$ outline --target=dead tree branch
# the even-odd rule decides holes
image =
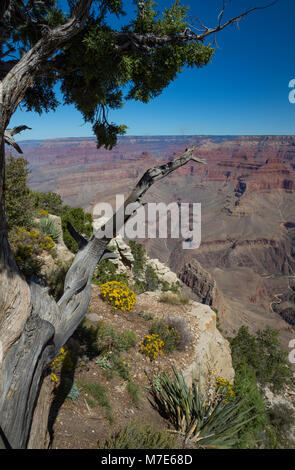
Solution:
[[[116,52],[121,53],[130,48],[141,49],[149,51],[156,46],[172,43],[194,41],[204,41],[204,39],[211,35],[215,36],[217,32],[221,31],[231,25],[239,22],[243,18],[255,11],[268,8],[278,2],[276,0],[266,5],[251,8],[232,18],[222,24],[222,20],[226,9],[227,2],[224,0],[222,9],[218,16],[218,24],[216,27],[212,28],[205,26],[199,18],[195,17],[194,18],[200,25],[202,29],[196,27],[191,25],[182,33],[175,35],[164,35],[160,36],[154,33],[140,34],[132,32],[114,32],[117,43],[113,46]],[[199,34],[195,32],[191,30],[199,31]]]

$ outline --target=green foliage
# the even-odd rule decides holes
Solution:
[[[67,398],[71,400],[73,403],[79,398],[80,394],[81,388],[80,389],[74,381],[70,390],[67,395]]]
[[[7,226],[9,230],[17,226],[29,229],[32,227],[34,212],[33,198],[27,185],[27,181],[29,173],[28,164],[27,160],[21,157],[16,158],[9,155],[6,164],[6,176],[5,180],[6,190],[5,198],[6,208]]]
[[[34,202],[35,211],[45,211],[48,213],[55,215],[60,216],[62,221],[63,238],[66,246],[75,254],[78,250],[78,246],[76,242],[70,234],[67,228],[67,222],[70,222],[77,231],[87,237],[91,236],[93,232],[92,225],[93,219],[91,213],[85,213],[81,207],[73,208],[64,204],[60,195],[54,192],[48,193],[30,192]],[[46,220],[41,221],[45,231],[52,231],[54,236],[58,238],[57,231],[53,226],[54,221],[51,223]]]
[[[126,388],[127,391],[131,398],[131,399],[135,405],[138,405],[140,401],[140,386],[136,383],[131,380],[130,379],[127,383]]]
[[[106,409],[106,417],[111,424],[113,422],[113,418],[111,414],[111,406],[107,394],[105,387],[98,383],[94,382],[87,382],[83,380],[79,380],[77,383],[80,388],[86,393],[90,395],[90,401],[87,396],[87,403],[89,400],[89,405],[100,406]]]
[[[87,26],[79,35],[72,39],[63,55],[64,68],[70,72],[64,74],[61,87],[67,104],[74,103],[82,113],[86,122],[91,122],[99,144],[111,149],[115,144],[117,135],[125,133],[126,127],[108,121],[107,109],[113,110],[121,108],[126,100],[135,99],[146,103],[151,99],[157,96],[174,80],[184,67],[202,66],[208,63],[213,53],[212,48],[196,41],[175,41],[162,45],[152,46],[148,49],[129,48],[120,54],[115,54],[114,47],[117,39],[110,27],[105,24],[103,18],[99,21],[92,16],[88,21]],[[145,0],[144,7],[138,6],[135,19],[128,25],[124,27],[125,31],[140,33],[154,33],[160,35],[170,34],[177,37],[179,33],[183,32],[187,23],[185,19],[186,11],[177,1],[171,9],[166,11],[162,17],[155,12],[153,1]],[[129,92],[124,96],[126,88]]]
[[[157,431],[152,425],[135,421],[133,422],[106,441],[102,447],[104,449],[175,449],[176,447],[175,437],[166,431]]]
[[[28,87],[23,100],[24,109],[39,113],[56,109],[59,103],[55,94],[55,85],[60,82],[64,103],[73,105],[81,112],[85,122],[90,122],[97,137],[99,146],[104,145],[111,149],[116,143],[117,136],[126,133],[126,126],[109,121],[108,111],[121,108],[127,100],[134,99],[145,103],[157,96],[187,67],[203,67],[210,61],[214,51],[210,44],[206,45],[202,41],[180,40],[179,36],[183,33],[188,24],[187,15],[188,8],[181,5],[177,0],[161,14],[156,9],[156,3],[151,0],[142,0],[135,3],[136,7],[133,17],[128,24],[123,22],[123,2],[119,0],[104,0],[95,3],[95,7],[90,14],[83,30],[60,47],[55,56],[57,67],[35,77],[32,86]],[[63,11],[55,0],[44,0],[40,2],[13,2],[10,33],[6,46],[10,47],[14,57],[19,58],[37,43],[47,27],[62,25],[68,20],[68,14]],[[171,37],[170,41],[151,41],[141,46],[140,41],[134,40],[130,47],[124,47],[118,52],[115,47],[125,46],[126,37],[117,36],[120,30],[125,33],[150,34],[159,37]],[[116,15],[117,31],[112,29],[112,15]],[[71,10],[76,2],[68,0]]]
[[[273,449],[295,449],[295,443],[294,438],[290,440],[290,429],[293,425],[295,416],[294,411],[291,407],[284,403],[278,403],[274,405],[268,410],[269,424],[267,431],[267,440],[266,447]]]
[[[121,355],[116,352],[114,352],[109,355],[109,357],[113,365],[113,368],[124,381],[129,381],[132,379],[131,378],[128,361],[120,356]]]
[[[232,351],[233,365],[236,366],[243,362],[251,367],[255,372],[257,381],[262,385],[269,385],[274,392],[280,391],[286,385],[291,385],[292,371],[287,358],[287,354],[281,346],[278,337],[279,331],[268,327],[264,330],[258,330],[254,336],[250,334],[247,327],[243,326],[239,329],[237,336],[229,339]]]
[[[111,361],[108,359],[107,355],[105,355],[96,360],[96,364],[98,364],[101,369],[106,371],[112,369],[113,365]]]
[[[173,327],[171,327],[162,320],[156,320],[152,325],[149,331],[150,335],[157,335],[164,342],[163,349],[165,352],[170,353],[177,349],[180,342],[181,337],[177,330]]]
[[[41,233],[34,229],[30,231],[20,227],[14,227],[9,234],[9,241],[20,271],[27,277],[29,277],[40,274],[41,268],[43,264],[42,260],[40,256],[44,250],[51,254],[54,245],[53,239]]]
[[[144,319],[144,320],[149,321],[153,319],[154,319],[154,315],[150,313],[145,313],[144,311],[140,311],[139,313],[138,311],[138,316],[139,316]]]
[[[268,423],[266,404],[263,396],[259,389],[254,370],[248,365],[242,362],[240,365],[235,367],[235,371],[234,390],[238,398],[245,399],[241,409],[243,410],[251,409],[249,414],[253,419],[246,424],[240,431],[238,435],[238,439],[236,445],[237,448],[255,448],[259,445],[262,445],[263,435],[262,437],[263,430],[267,427]]]
[[[119,332],[112,328],[112,326],[104,322],[100,321],[97,326],[96,334],[97,340],[97,346],[100,353],[111,351],[119,352],[128,351],[136,345],[137,341],[136,334],[131,330],[126,330],[122,332]]]
[[[162,286],[161,289],[164,292],[169,292],[169,291],[175,294],[180,294],[180,289],[181,285],[180,282],[177,281],[177,282],[171,284],[166,281],[161,281]]]
[[[34,206],[36,210],[43,210],[51,214],[61,216],[65,214],[70,208],[69,206],[65,206],[60,195],[53,192],[47,193],[33,192],[32,190],[31,194],[33,198],[34,202]]]
[[[60,299],[64,292],[64,283],[66,275],[71,265],[71,262],[65,263],[57,259],[56,262],[56,266],[51,272],[46,275],[46,281],[49,288],[49,294],[53,296],[57,302]]]
[[[148,291],[154,291],[160,288],[161,284],[159,279],[155,271],[152,267],[148,265],[146,268],[145,273],[145,290]]]
[[[118,273],[117,274],[115,265],[109,260],[104,260],[99,264],[94,273],[92,282],[95,284],[99,285],[114,281],[121,282],[122,282],[128,285],[128,278],[126,274],[124,273]]]
[[[182,351],[183,351],[191,345],[192,341],[192,334],[185,319],[184,319],[180,317],[169,317],[166,321],[167,324],[170,330],[172,330],[176,331],[178,337],[176,346],[177,350]]]
[[[62,222],[63,236],[65,244],[73,253],[77,253],[78,249],[78,245],[72,237],[68,231],[67,226],[67,222],[70,222],[77,232],[82,234],[87,237],[89,237],[93,234],[92,225],[93,219],[91,213],[84,213],[83,208],[69,208],[62,216]]]
[[[146,264],[146,252],[142,245],[133,240],[130,240],[129,243],[133,257],[134,257],[133,272],[133,273],[136,279],[137,278],[143,275],[145,266]]]
[[[258,383],[269,386],[275,392],[282,390],[285,385],[290,385],[292,374],[287,358],[287,354],[283,351],[278,339],[278,332],[268,327],[264,330],[257,331],[255,335],[250,334],[247,327],[242,326],[234,338],[229,338],[232,350],[232,355],[235,372],[234,389],[238,397],[244,397],[245,401],[244,407],[252,407],[251,415],[256,415],[240,432],[237,447],[242,448],[287,448],[295,445],[289,441],[288,429],[290,424],[289,418],[292,414],[291,411],[280,407],[269,409],[259,388]]]
[[[52,238],[55,243],[58,242],[60,235],[60,231],[58,227],[53,219],[49,217],[41,217],[39,226],[40,230],[43,234],[47,235]]]
[[[225,400],[226,392],[226,387],[216,396],[214,400],[210,400],[207,394],[202,393],[200,379],[197,387],[193,377],[192,387],[188,387],[184,379],[183,375],[174,368],[172,377],[167,373],[161,374],[157,388],[153,384],[151,391],[155,405],[163,417],[169,420],[175,428],[182,435],[186,442],[193,444],[198,448],[214,447],[215,448],[226,448],[233,447],[237,440],[238,432],[254,417],[249,417],[250,409],[243,411],[245,399]]]

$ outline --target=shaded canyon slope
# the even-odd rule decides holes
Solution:
[[[295,136],[230,136],[224,137],[194,136],[123,137],[112,151],[97,149],[93,138],[75,138],[40,141],[25,141],[22,146],[25,156],[29,160],[32,171],[30,185],[34,190],[59,192],[66,203],[92,210],[99,201],[114,203],[116,194],[127,194],[146,169],[173,158],[194,142],[198,146],[197,151],[200,156],[207,159],[208,165],[201,166],[194,163],[186,165],[161,182],[155,184],[145,197],[146,201],[157,202],[196,202],[202,204],[202,242],[200,248],[193,250],[182,250],[182,239],[157,240],[145,239],[144,243],[151,257],[157,258],[171,267],[194,292],[197,299],[218,309],[222,327],[230,334],[242,324],[246,324],[253,330],[269,325],[280,329],[283,342],[287,348],[290,339],[295,338],[295,301],[294,297],[295,235]]]

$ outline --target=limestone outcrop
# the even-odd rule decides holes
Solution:
[[[134,262],[134,258],[130,247],[124,240],[120,233],[110,242],[109,246],[116,254],[118,258],[109,260],[114,264],[116,268],[118,273],[123,273],[127,274],[129,280],[133,278],[132,269]],[[166,282],[170,284],[174,284],[179,282],[177,275],[169,269],[166,265],[162,263],[157,259],[150,259],[147,255],[146,260],[145,267],[149,266],[153,269],[160,281]],[[108,218],[106,217],[101,217],[94,220],[93,225],[94,231],[99,229],[103,225],[107,222]]]
[[[192,347],[182,353],[182,359],[180,363],[176,364],[177,369],[182,370],[187,383],[190,384],[193,376],[197,379],[200,375],[202,385],[207,388],[214,387],[217,376],[232,382],[234,378],[234,370],[232,364],[231,352],[229,343],[222,335],[219,331],[216,324],[216,314],[209,306],[192,301],[187,305],[178,306],[165,304],[161,302],[161,294],[157,292],[147,292],[137,297],[137,305],[143,308],[145,312],[150,312],[167,321],[170,318],[181,319],[190,331],[192,342]]]

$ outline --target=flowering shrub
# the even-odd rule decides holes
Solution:
[[[22,227],[16,227],[9,233],[9,240],[17,262],[20,269],[25,276],[31,276],[39,273],[43,262],[38,258],[44,250],[50,252],[54,246],[54,242],[50,237],[45,235],[34,229],[29,231]]]
[[[146,355],[152,360],[156,359],[159,354],[163,354],[163,350],[162,349],[164,345],[164,343],[161,339],[157,334],[149,334],[151,335],[146,335],[144,339],[141,343],[141,347],[140,348],[142,352]]]
[[[115,281],[111,281],[101,285],[100,287],[101,293],[102,298],[110,303],[115,309],[119,309],[123,311],[131,311],[136,301],[136,295],[127,285],[122,282]]]
[[[233,383],[223,378],[219,377],[217,377],[216,382],[216,391],[222,395],[223,395],[224,400],[227,401],[230,399],[231,399],[235,398],[236,394],[233,388]]]
[[[39,209],[37,212],[37,214],[38,216],[47,217],[49,216],[49,212],[47,210],[43,209]]]
[[[50,366],[51,372],[51,381],[52,381],[56,383],[58,382],[57,374],[56,376],[57,369],[59,369],[65,358],[66,352],[64,348],[61,348],[60,352],[59,354],[51,364]]]
[[[70,356],[70,352],[64,348],[61,348],[61,349],[58,355],[55,359],[51,364],[50,366],[51,374],[51,379],[54,383],[58,383],[57,373],[60,371],[61,367],[62,367],[68,370],[72,369],[73,365],[73,363]]]
[[[150,335],[157,335],[163,342],[163,348],[167,353],[171,353],[177,348],[180,341],[181,337],[178,331],[174,327],[167,324],[162,320],[157,320],[153,322],[153,323],[149,331]]]

